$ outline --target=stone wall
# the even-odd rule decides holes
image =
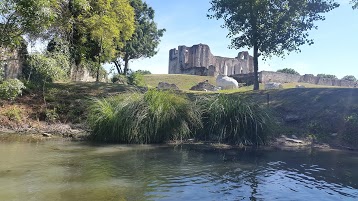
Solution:
[[[10,50],[0,49],[0,62],[1,68],[0,68],[2,72],[0,72],[4,77],[5,79],[8,78],[10,79],[19,78],[22,74],[24,59],[24,55],[21,55],[22,51],[17,49],[13,50]]]
[[[254,83],[254,73],[251,73],[247,74],[237,74],[229,76],[232,77],[236,80],[239,82],[237,83],[244,83],[249,86],[249,85],[253,85]]]
[[[26,55],[28,54],[25,46],[23,48],[15,50],[7,51],[4,49],[0,49],[0,70],[1,70],[0,74],[4,76],[5,80],[7,78],[11,79],[18,78],[22,77],[25,60]],[[94,76],[90,73],[88,69],[81,67],[78,68],[74,66],[71,70],[71,80],[73,81],[92,82],[96,81],[96,76]],[[107,81],[106,77],[99,78],[102,82]]]
[[[95,82],[96,80],[96,75],[93,75],[87,68],[83,67],[72,66],[71,71],[71,81],[78,82]],[[107,78],[106,76],[102,76],[101,78],[100,76],[100,81],[103,82],[107,82]]]
[[[224,74],[224,67],[227,66],[227,75],[240,74],[244,74],[253,72],[253,57],[248,54],[248,52],[240,52],[236,58],[230,58],[226,57],[214,56],[211,52],[209,46],[204,44],[199,44],[191,47],[179,46],[178,49],[171,49],[169,52],[169,66],[168,70],[169,74],[182,74],[201,75],[205,75],[214,76],[219,73]]]
[[[259,82],[262,83],[266,83],[271,81],[274,82],[284,83],[299,82],[299,81],[301,77],[300,75],[289,74],[277,72],[265,71],[263,71],[259,73]]]
[[[357,82],[350,81],[337,79],[325,78],[315,76],[311,74],[300,75],[296,75],[277,72],[265,71],[263,71],[259,73],[259,82],[262,83],[272,82],[285,83],[291,83],[296,82],[307,83],[326,86],[330,86],[351,87],[357,87]],[[234,75],[230,76],[235,79],[240,83],[245,83],[248,85],[252,85],[254,82],[254,76],[253,72],[248,74]]]

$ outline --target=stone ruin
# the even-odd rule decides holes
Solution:
[[[16,49],[8,50],[1,48],[0,49],[0,68],[1,72],[0,73],[5,79],[9,78],[10,79],[18,78],[21,77],[23,69],[23,65],[25,62],[25,57],[27,54],[26,47]]]
[[[227,74],[228,76],[236,74],[245,74],[253,72],[253,57],[249,55],[247,51],[240,52],[236,58],[230,58],[226,57],[214,56],[211,52],[209,46],[204,44],[199,44],[191,47],[179,46],[178,49],[171,49],[169,52],[169,74],[187,74],[192,75],[211,76],[215,76],[219,74],[219,73],[224,74],[225,64],[227,67]]]
[[[261,71],[260,73],[259,71],[259,83],[268,83],[272,82],[281,83],[306,83],[318,85],[329,86],[333,86],[353,88],[357,86],[357,82],[338,79],[330,78],[326,78],[315,76],[311,74],[299,75],[290,74],[278,72],[265,71]],[[253,72],[248,74],[240,74],[232,75],[232,77],[238,81],[240,83],[246,83],[246,85],[252,85],[254,82],[254,76]]]
[[[157,88],[159,90],[172,90],[177,91],[180,89],[174,84],[173,84],[165,82],[159,82]]]
[[[201,82],[194,86],[190,88],[190,90],[195,91],[217,91],[221,89],[209,83],[208,80],[204,80],[206,81]]]
[[[0,77],[7,79],[13,79],[17,78],[18,79],[22,77],[24,69],[26,68],[26,58],[28,54],[26,45],[24,45],[19,48],[15,49],[8,49],[0,48]],[[79,82],[92,82],[96,81],[96,75],[86,68],[82,66],[78,67],[73,65],[71,68],[70,77],[72,81]],[[100,77],[100,81],[104,83],[107,79],[107,75],[102,77]]]

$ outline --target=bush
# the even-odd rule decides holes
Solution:
[[[19,122],[22,120],[22,114],[21,109],[17,108],[19,107],[13,106],[15,107],[8,108],[5,112],[4,110],[4,114],[7,118],[8,117],[9,120]]]
[[[332,79],[336,79],[338,78],[334,75],[326,74],[318,74],[317,77],[326,78]]]
[[[105,142],[128,143],[161,143],[170,140],[179,140],[191,137],[194,129],[201,126],[201,114],[200,109],[190,102],[186,96],[166,91],[161,91],[151,90],[144,94],[135,93],[116,96],[100,100],[96,99],[90,109],[88,121],[92,130],[91,139],[96,141]]]
[[[343,140],[349,144],[354,145],[358,145],[358,115],[357,113],[353,113],[355,114],[350,115],[345,118],[345,128],[343,134]]]
[[[276,71],[278,72],[285,73],[289,74],[300,75],[297,71],[291,68],[286,68],[282,69]]]
[[[203,120],[203,128],[198,137],[203,140],[213,140],[226,143],[235,144],[254,145],[265,144],[267,140],[271,123],[270,118],[267,111],[256,104],[252,103],[237,95],[221,95],[213,97],[205,98],[200,101],[202,109],[204,107]]]
[[[138,70],[135,72],[143,75],[147,75],[152,74],[150,71],[146,70]]]
[[[128,82],[129,84],[137,86],[142,87],[146,86],[144,79],[143,74],[136,72],[135,73],[131,73],[128,78]]]
[[[128,78],[124,75],[119,74],[115,74],[111,79],[112,83],[116,83],[127,84],[128,82]]]
[[[356,76],[351,75],[347,75],[343,77],[342,80],[344,80],[356,82],[358,80],[354,77]]]
[[[17,79],[10,79],[6,80],[1,83],[0,84],[0,99],[8,99],[13,100],[17,97],[22,94],[22,90],[26,88],[25,87],[23,83]]]
[[[41,85],[45,82],[50,82],[67,79],[68,77],[68,73],[70,66],[69,61],[65,55],[56,54],[50,55],[38,54],[34,54],[29,56],[28,64],[28,68],[24,70],[25,78],[35,84]]]
[[[46,122],[53,123],[55,123],[59,118],[59,116],[56,110],[56,108],[52,109],[47,109],[45,110]]]

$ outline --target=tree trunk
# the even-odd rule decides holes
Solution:
[[[259,86],[258,71],[258,55],[259,57],[258,51],[258,47],[256,43],[254,46],[254,59],[253,57],[254,61],[254,90],[259,90]]]
[[[117,73],[120,74],[122,73],[121,64],[117,61],[113,61],[114,64],[117,70]]]
[[[101,60],[102,48],[102,38],[101,36],[100,46],[100,50],[98,60],[99,63],[97,69],[96,82],[99,82],[99,73],[101,64]]]
[[[129,62],[129,55],[126,53],[123,60],[124,60],[125,64],[124,66],[123,73],[125,75],[127,75],[129,70],[128,66]]]

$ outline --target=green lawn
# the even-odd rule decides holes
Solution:
[[[178,89],[185,91],[189,91],[190,88],[203,81],[208,80],[210,84],[216,85],[216,78],[211,76],[198,76],[194,75],[174,74],[152,74],[150,75],[146,75],[144,76],[144,80],[148,87],[153,88],[157,86],[159,82],[166,82],[172,84],[174,84],[180,88]],[[284,89],[296,88],[296,85],[302,85],[306,87],[307,88],[338,88],[340,87],[327,86],[317,85],[306,83],[284,83],[283,86]],[[252,91],[253,87],[254,86],[246,86],[241,88],[233,90],[222,90],[221,93],[232,93]],[[260,90],[264,90],[264,84],[260,84]],[[200,92],[198,93],[202,93],[204,92]]]
[[[174,84],[179,87],[179,89],[186,91],[200,82],[207,80],[210,82],[208,83],[215,85],[216,81],[215,77],[209,76],[197,76],[193,75],[173,74],[152,74],[150,75],[146,75],[144,76],[144,80],[148,86],[152,88],[157,87],[159,82],[165,82],[169,83]]]

